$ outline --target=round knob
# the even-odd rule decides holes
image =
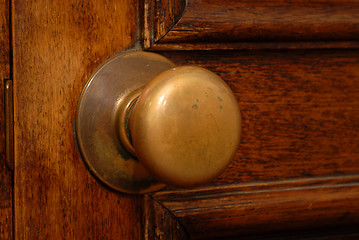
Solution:
[[[237,101],[231,90],[223,80],[215,74],[203,68],[192,66],[175,67],[173,63],[163,57],[153,53],[135,52],[127,52],[104,64],[90,79],[81,97],[77,114],[76,133],[80,149],[85,161],[96,176],[108,185],[118,190],[133,193],[142,193],[156,190],[164,186],[163,183],[178,187],[192,187],[208,182],[223,172],[233,158],[239,144],[241,127],[241,119]],[[102,82],[102,89],[107,89],[107,92],[95,88],[96,82]],[[117,80],[111,79],[111,71],[116,71],[119,76]],[[105,122],[97,122],[96,118],[103,119],[107,117],[113,120]],[[93,128],[102,130],[102,134],[92,134]],[[101,106],[94,109],[93,101],[99,101]],[[115,95],[117,100],[109,100],[109,95]],[[103,148],[94,149],[99,143]],[[90,142],[85,150],[84,142]],[[100,110],[108,111],[107,115]],[[86,121],[85,125],[79,121]],[[104,95],[101,100],[101,91]],[[119,85],[116,81],[123,82]],[[110,138],[107,143],[105,138]],[[87,137],[93,140],[83,139]]]
[[[144,89],[132,109],[129,120],[129,126],[133,144],[137,157],[149,172],[162,182],[170,185],[184,187],[196,186],[210,181],[225,169],[234,155],[239,144],[240,126],[240,114],[237,102],[232,92],[223,80],[213,73],[203,68],[191,66],[185,66],[170,69],[153,79]]]

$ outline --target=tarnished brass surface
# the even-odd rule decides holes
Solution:
[[[124,108],[127,103],[126,98],[128,95],[142,88],[150,81],[162,72],[173,67],[174,63],[159,55],[147,52],[129,51],[118,55],[110,59],[98,68],[88,81],[80,97],[78,105],[75,128],[78,147],[85,162],[92,173],[99,179],[108,186],[117,190],[128,193],[142,193],[154,191],[164,187],[164,184],[158,182],[151,176],[137,159],[127,152],[120,142],[118,134],[118,124],[126,125],[126,122],[119,121],[119,109]]]
[[[118,108],[117,119],[115,124],[117,128],[118,136],[122,145],[132,156],[136,157],[136,153],[134,148],[132,144],[131,136],[128,128],[128,124],[129,116],[131,112],[131,110],[138,98],[142,90],[143,89],[138,89],[126,95],[127,96],[123,98],[123,104],[120,104],[120,107]]]
[[[233,158],[239,143],[241,128],[241,119],[238,104],[232,92],[223,80],[213,73],[205,69],[192,66],[185,66],[171,69],[164,72],[147,84],[133,108],[129,121],[129,125],[133,144],[138,157],[147,170],[159,180],[170,185],[182,187],[196,186],[210,181],[222,172]]]
[[[213,73],[203,68],[192,66],[176,67],[172,62],[161,56],[153,53],[134,51],[130,51],[115,56],[102,65],[90,78],[81,95],[77,111],[76,126],[77,143],[83,158],[91,172],[104,183],[110,187],[123,192],[132,193],[144,193],[158,190],[166,185],[185,187],[197,186],[210,181],[224,171],[234,156],[240,140],[241,124],[241,117],[237,102],[232,92],[223,80]]]

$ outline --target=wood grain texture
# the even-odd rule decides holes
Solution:
[[[337,231],[344,226],[348,228],[357,229],[359,222],[359,175],[342,177],[312,178],[297,180],[247,183],[223,187],[210,187],[191,190],[173,191],[162,191],[154,194],[153,197],[173,213],[185,227],[189,234],[191,239],[212,239],[239,236],[243,237],[250,235],[262,239],[278,232],[284,237],[295,236],[300,239],[303,234],[308,236],[311,231],[322,237],[331,235],[331,229]],[[357,236],[357,232],[348,235],[348,237]]]
[[[180,19],[185,9],[186,5],[186,0],[144,0],[140,2],[141,11],[142,9],[140,18],[142,23],[141,25],[142,35],[142,43],[145,49],[151,46],[166,34]]]
[[[294,234],[297,239],[354,239],[358,238],[359,210],[359,150],[359,53],[358,49],[359,31],[359,1],[322,0],[308,1],[241,1],[189,0],[185,12],[179,21],[166,31],[152,31],[153,44],[149,40],[144,46],[154,51],[158,51],[179,65],[199,65],[219,74],[229,85],[235,93],[242,112],[243,122],[242,142],[234,160],[227,170],[216,180],[204,187],[191,190],[167,188],[151,196],[175,215],[187,230],[191,239],[221,239],[225,237],[258,239],[281,237],[286,240]],[[158,1],[148,1],[158,10]],[[157,28],[144,25],[144,31]],[[161,16],[161,10],[152,12]],[[234,51],[239,49],[260,51]]]
[[[326,50],[245,51],[175,51],[159,52],[179,65],[199,65],[219,74],[229,85],[236,95],[242,114],[242,139],[235,158],[227,170],[212,183],[199,189],[185,190],[168,188],[153,195],[154,199],[158,201],[173,213],[185,227],[191,239],[205,239],[231,237],[262,238],[281,235],[284,239],[294,233],[299,237],[312,239],[329,238],[331,229],[354,228],[359,225],[359,177],[355,174],[359,173],[359,124],[359,51],[352,49],[347,50],[330,49]],[[348,239],[358,236],[357,232],[347,235]],[[332,234],[339,238],[345,234]]]
[[[146,240],[154,240],[152,239],[161,240],[182,240],[189,239],[189,237],[183,226],[179,222],[169,211],[156,201],[149,195],[146,195],[145,197],[144,223],[145,221],[144,231]]]
[[[173,28],[167,28],[169,32],[159,31],[153,31],[153,39],[158,40],[155,44],[184,43],[190,44],[203,43],[222,43],[221,47],[227,43],[233,47],[233,42],[283,42],[320,41],[359,41],[359,2],[355,0],[331,0],[327,1],[319,0],[311,1],[313,0],[299,1],[295,0],[265,1],[253,1],[247,0],[243,1],[231,0],[220,1],[212,0],[188,0],[188,4],[184,13],[180,20],[172,23]],[[181,2],[173,1],[173,4],[183,5],[185,0]],[[154,3],[158,1],[151,1],[156,9],[161,9]],[[161,16],[161,11],[157,11],[157,16]],[[167,17],[167,22],[171,19]],[[152,28],[156,29],[156,25]]]
[[[5,0],[0,0],[0,27],[1,31],[0,36],[0,82],[1,80],[0,89],[0,136],[0,239],[13,239],[13,214],[12,207],[13,179],[13,175],[11,171],[6,167],[5,160],[5,129],[4,106],[4,85],[3,80],[6,78],[10,78],[10,32],[9,5],[9,1]]]
[[[115,1],[109,0],[83,1],[38,0],[26,1],[13,1],[14,46],[15,110],[15,233],[16,239],[142,239],[142,197],[125,195],[111,191],[102,185],[88,172],[77,151],[74,136],[73,125],[78,98],[83,87],[91,73],[101,63],[114,54],[135,44],[137,28],[138,2],[130,0]]]
[[[212,185],[222,185],[261,180],[274,180],[331,175],[345,175],[359,172],[359,50],[342,50],[300,51],[288,51],[170,51],[161,53],[179,65],[198,65],[206,68],[216,73],[226,81],[237,97],[242,116],[242,133],[241,142],[234,160],[227,169]]]

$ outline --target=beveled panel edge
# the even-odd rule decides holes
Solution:
[[[296,49],[305,50],[330,49],[359,49],[359,41],[307,41],[285,42],[279,41],[277,42],[246,42],[224,43],[157,43],[152,46],[149,50],[154,51],[199,51],[222,50],[226,51],[231,50],[298,50]]]
[[[349,226],[357,226],[359,220],[359,174],[340,176],[328,176],[311,178],[255,182],[217,187],[205,187],[189,190],[174,190],[168,189],[152,194],[152,197],[172,213],[185,227],[192,239],[207,239],[211,237],[238,236],[269,234],[284,231],[315,231],[324,228]]]
[[[332,187],[348,186],[350,185],[359,186],[359,173],[355,174],[323,176],[317,177],[300,178],[280,180],[256,181],[216,186],[205,186],[192,189],[172,189],[168,187],[160,191],[156,192],[150,194],[153,198],[161,202],[174,201],[180,201],[194,199],[207,199],[221,197],[221,196],[250,194],[254,193],[271,192],[277,192],[295,190],[314,189]]]
[[[140,19],[141,39],[141,43],[144,49],[148,49],[152,47],[152,45],[167,34],[176,24],[181,18],[185,11],[187,4],[187,0],[161,0],[157,1],[151,0],[143,0],[140,5]]]
[[[230,1],[226,4],[219,4],[213,0],[200,1],[194,0],[171,0],[161,1],[145,0],[143,6],[142,40],[144,49],[159,50],[201,50],[224,49],[259,49],[268,48],[272,49],[303,48],[358,48],[359,31],[356,11],[359,7],[358,3],[354,1],[343,2],[338,0],[322,1],[310,1],[298,2],[278,1],[274,2],[266,1],[259,4],[251,1]],[[185,6],[181,15],[170,9],[180,9]],[[322,44],[328,42],[330,44]]]
[[[143,228],[144,238],[145,240],[160,239],[189,239],[188,233],[186,231],[184,227],[172,213],[161,204],[153,199],[149,194],[145,194],[143,200],[144,201],[143,220],[144,225]]]

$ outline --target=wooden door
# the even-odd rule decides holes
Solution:
[[[11,238],[13,229],[14,239],[203,239],[232,237],[265,238],[290,237],[318,239],[344,237],[358,238],[359,210],[359,145],[358,106],[359,100],[358,3],[354,1],[267,1],[263,3],[248,1],[181,0],[173,1],[100,0],[80,1],[13,0],[8,4],[4,1],[4,9],[11,9],[11,34],[2,36],[12,47],[4,51],[10,55],[1,65],[14,82],[15,166],[13,181],[13,206],[8,196],[6,207],[0,208],[1,226],[1,238]],[[147,50],[159,52],[179,65],[194,64],[208,68],[221,76],[236,94],[243,117],[243,138],[235,159],[226,172],[212,183],[196,189],[175,189],[169,187],[159,192],[142,196],[128,195],[113,191],[100,183],[88,172],[77,151],[73,130],[76,105],[82,88],[95,68],[108,58],[125,49],[132,48],[141,49],[142,45]],[[11,175],[1,171],[3,182],[11,187]],[[14,217],[12,227],[11,210]]]

